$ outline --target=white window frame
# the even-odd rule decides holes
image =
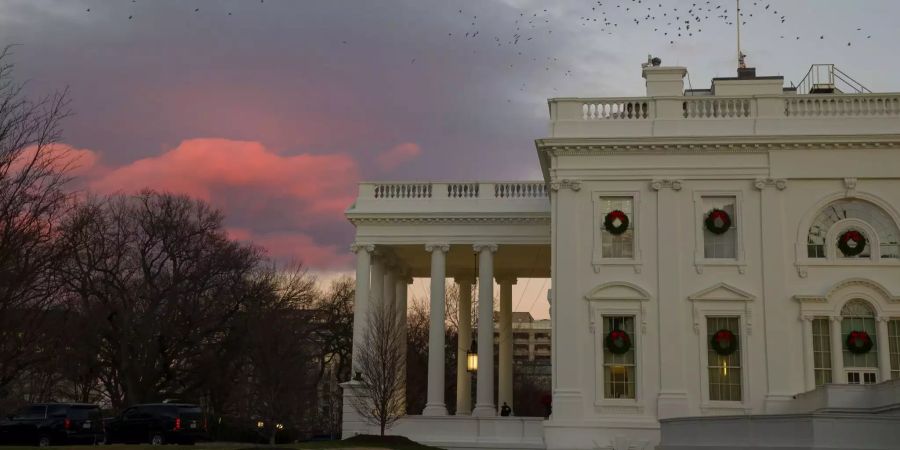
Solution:
[[[825,260],[831,263],[840,262],[863,261],[870,263],[881,261],[881,256],[880,251],[881,249],[879,237],[874,228],[866,222],[859,219],[854,219],[844,219],[835,223],[826,233],[825,250]],[[866,245],[870,247],[870,258],[847,258],[839,255],[840,251],[837,247],[837,241],[839,236],[846,231],[852,229],[858,229],[862,231],[867,241]]]
[[[642,266],[639,225],[640,221],[640,191],[629,190],[625,191],[592,191],[593,223],[593,246],[592,263],[595,273],[599,273],[604,266],[614,265],[625,266],[632,266],[636,274],[640,273]],[[610,258],[602,256],[602,230],[604,219],[601,213],[602,197],[632,197],[632,217],[629,217],[630,223],[629,227],[633,233],[633,258]]]
[[[695,212],[695,249],[694,262],[697,273],[702,275],[704,267],[712,266],[736,267],[741,275],[746,272],[746,265],[743,236],[746,223],[743,212],[743,191],[737,190],[698,190],[693,192],[693,196]],[[707,212],[704,208],[703,199],[707,197],[733,197],[735,201],[735,213],[737,217],[733,218],[736,228],[736,255],[735,259],[721,258],[706,258],[703,231],[705,227],[704,222],[704,217]]]
[[[733,414],[741,411],[748,413],[752,412],[750,397],[752,379],[749,361],[752,350],[752,304],[755,299],[753,295],[724,283],[720,283],[688,297],[692,304],[693,324],[700,356],[698,368],[700,382],[701,402],[701,412],[705,414]],[[742,372],[741,387],[741,401],[727,401],[709,400],[709,369],[707,317],[737,317],[741,332],[739,339]]]
[[[643,388],[646,382],[645,369],[648,365],[644,360],[643,337],[647,329],[645,303],[650,300],[650,295],[642,288],[629,282],[608,282],[600,285],[591,290],[584,298],[588,301],[590,324],[590,330],[593,335],[594,351],[594,405],[601,414],[613,416],[620,414],[640,414],[644,412],[643,399]],[[634,320],[635,332],[631,339],[635,355],[635,399],[615,399],[605,398],[604,357],[604,347],[603,320],[604,316],[632,316]]]

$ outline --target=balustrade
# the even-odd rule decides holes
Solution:
[[[798,96],[787,99],[785,103],[785,115],[796,117],[844,117],[867,116],[891,116],[900,115],[900,95],[842,95],[824,96],[812,95],[810,96]]]
[[[495,183],[494,193],[496,198],[539,198],[548,196],[547,187],[545,183],[539,182],[526,182],[522,183]]]
[[[605,99],[582,104],[583,120],[608,120],[631,119],[647,119],[651,117],[650,108],[650,102],[646,99],[632,100],[634,99]]]
[[[479,183],[452,183],[447,185],[447,194],[448,198],[477,198],[479,195]]]
[[[526,181],[522,182],[504,182],[490,183],[468,182],[434,183],[362,183],[360,193],[360,197],[389,200],[444,199],[466,199],[489,198],[508,200],[521,199],[545,199],[549,197],[547,184],[539,181]]]
[[[388,184],[376,184],[374,187],[374,198],[394,198],[398,199],[411,198],[432,198],[432,183],[390,183]]]
[[[691,119],[696,118],[744,118],[751,117],[751,98],[726,98],[708,97],[704,98],[691,99],[683,101],[683,117]]]

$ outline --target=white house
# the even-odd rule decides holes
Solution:
[[[415,182],[361,183],[359,197],[345,214],[356,227],[357,281],[355,341],[362,339],[368,306],[373,302],[393,302],[405,308],[406,287],[413,277],[431,277],[431,311],[443,311],[445,283],[456,282],[468,293],[476,272],[480,282],[478,315],[484,323],[498,308],[504,332],[510,333],[511,287],[518,278],[551,277],[552,355],[552,415],[548,418],[497,417],[497,405],[511,401],[512,349],[501,345],[498,375],[489,363],[479,367],[475,407],[461,394],[452,417],[444,403],[443,314],[432,315],[427,407],[402,419],[391,432],[448,448],[644,449],[659,445],[661,424],[676,427],[694,418],[812,412],[835,403],[810,401],[847,384],[884,383],[888,397],[871,416],[898,407],[900,368],[900,93],[871,93],[832,67],[815,67],[798,89],[784,87],[783,77],[756,77],[754,69],[740,69],[737,78],[715,78],[709,90],[684,90],[685,67],[645,66],[646,97],[549,99],[550,137],[535,141],[544,180],[525,182]],[[723,429],[718,422],[693,421],[670,448],[707,448],[690,441]],[[370,430],[348,406],[344,418],[345,436]],[[487,333],[477,336],[479,359],[493,360],[493,338]],[[468,374],[459,366],[458,387],[469,389]],[[500,285],[500,305],[492,305],[493,281]],[[460,343],[468,343],[471,330],[462,326]],[[345,397],[355,396],[352,382],[345,384]],[[499,392],[493,392],[493,376],[499,376]]]

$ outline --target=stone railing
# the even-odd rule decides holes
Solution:
[[[804,117],[900,117],[900,92],[879,94],[825,94],[803,95],[790,94],[778,95],[653,97],[621,98],[559,98],[549,100],[551,120],[555,122],[605,122],[632,122],[636,123],[661,119],[670,120],[741,119]]]
[[[796,117],[844,117],[867,116],[895,116],[900,115],[900,95],[862,94],[852,95],[820,96],[796,96],[788,98],[785,105],[785,115]]]
[[[360,198],[365,198],[391,200],[439,199],[534,199],[549,198],[548,189],[545,183],[540,181],[521,181],[517,182],[403,182],[368,183],[360,183]]]

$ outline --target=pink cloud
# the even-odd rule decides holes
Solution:
[[[384,170],[391,170],[409,161],[418,157],[421,153],[421,149],[418,144],[407,142],[398,145],[377,155],[376,160],[380,168]]]
[[[239,141],[215,138],[202,138],[183,141],[179,145],[156,156],[141,159],[125,165],[87,173],[83,177],[90,191],[102,194],[131,193],[147,188],[184,194],[205,200],[225,212],[228,234],[234,239],[252,242],[266,249],[270,256],[284,262],[299,261],[312,268],[342,269],[350,266],[350,256],[344,247],[333,243],[350,239],[350,229],[342,213],[355,199],[359,170],[356,161],[347,154],[281,154],[256,141]],[[86,149],[94,167],[100,166],[95,154]]]
[[[305,154],[283,156],[268,149],[259,142],[230,140],[213,138],[185,140],[175,148],[155,157],[145,158],[112,170],[91,182],[88,186],[94,191],[104,193],[121,192],[133,192],[148,188],[186,194],[217,204],[228,204],[228,190],[238,189],[258,193],[260,202],[269,197],[289,198],[301,202],[303,211],[312,215],[341,216],[343,211],[354,199],[355,187],[359,178],[357,164],[351,156],[340,154],[323,155]]]
[[[72,176],[90,176],[95,175],[105,169],[99,163],[99,158],[97,154],[91,150],[87,149],[79,149],[63,143],[57,143],[46,146],[43,150],[45,157],[49,158],[51,165],[54,169],[63,171]],[[38,147],[34,145],[24,149],[24,150],[10,168],[14,171],[20,170],[25,164],[29,164],[35,156]]]

